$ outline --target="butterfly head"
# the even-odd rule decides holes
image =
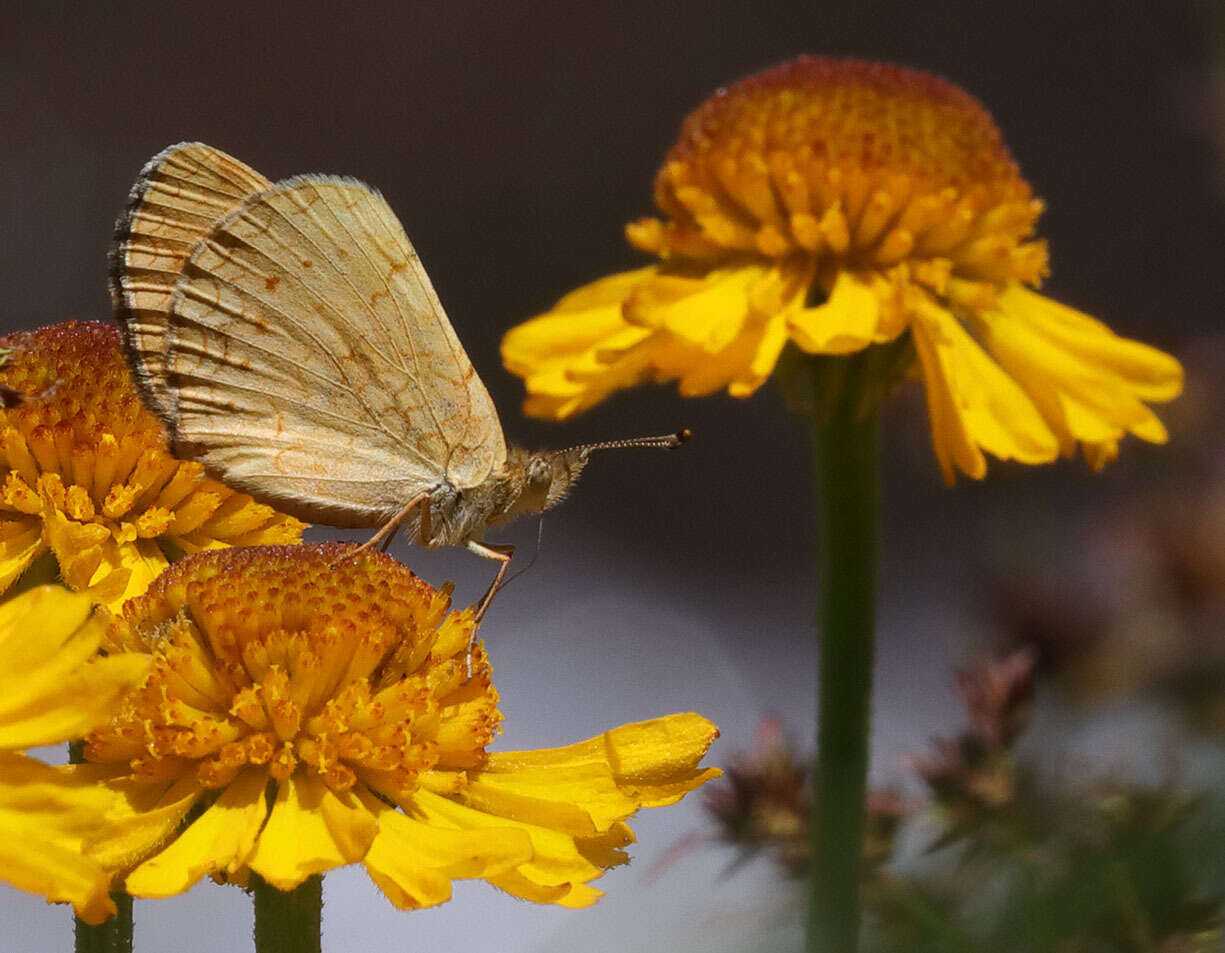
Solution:
[[[506,481],[508,491],[504,508],[493,516],[491,523],[502,524],[523,513],[539,513],[561,502],[587,463],[590,450],[584,447],[571,448],[566,450],[530,452],[512,446],[509,451],[502,479]]]
[[[561,450],[532,452],[511,448],[507,461],[507,473],[517,485],[517,491],[506,510],[494,522],[503,523],[522,513],[542,512],[562,502],[586,465],[592,452],[600,450],[636,447],[652,447],[669,448],[677,446],[689,438],[690,432],[686,429],[675,434],[581,445]]]
[[[561,450],[533,452],[509,446],[504,466],[478,485],[460,489],[449,481],[443,481],[431,491],[427,518],[417,518],[415,534],[421,544],[429,547],[461,544],[470,539],[480,539],[485,527],[505,524],[521,514],[542,512],[560,503],[577,480],[593,451],[629,447],[674,447],[688,439],[689,430],[670,435],[582,445]]]

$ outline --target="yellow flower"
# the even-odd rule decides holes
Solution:
[[[510,893],[537,902],[584,907],[601,895],[587,884],[627,858],[622,850],[634,837],[624,821],[640,807],[670,804],[720,772],[697,767],[718,729],[693,713],[622,726],[585,742],[542,751],[485,753],[502,720],[483,647],[473,646],[474,610],[449,611],[449,590],[436,591],[389,557],[368,552],[354,559],[349,545],[258,547],[197,554],[178,562],[131,602],[109,632],[109,646],[152,655],[153,672],[112,723],[89,736],[85,755],[127,799],[89,849],[106,865],[126,877],[126,889],[138,898],[180,894],[206,875],[243,883],[252,870],[279,889],[291,889],[313,874],[358,861],[397,907],[418,908],[446,902],[455,879],[482,878]]]
[[[46,896],[49,900],[73,903],[82,918],[96,924],[116,911],[108,895],[109,874],[82,852],[85,835],[94,834],[115,797],[97,783],[89,768],[49,766],[20,753],[22,749],[78,738],[111,718],[123,696],[142,678],[150,666],[148,657],[126,654],[92,661],[107,626],[93,614],[89,597],[47,585],[0,604],[0,878],[19,888]]]
[[[297,542],[305,525],[207,478],[201,465],[172,457],[160,424],[141,403],[120,350],[117,330],[108,324],[71,322],[0,338],[8,354],[0,372],[0,383],[24,398],[0,412],[0,593],[7,589],[37,558],[50,549],[67,584],[116,610],[127,597],[142,592],[167,563],[167,555],[231,545]]]
[[[799,58],[721,90],[687,118],[655,181],[655,200],[664,217],[633,222],[626,231],[632,245],[659,258],[659,264],[602,279],[565,296],[551,310],[508,332],[501,346],[505,365],[526,379],[528,414],[563,420],[622,388],[647,380],[678,379],[682,395],[751,394],[770,376],[787,342],[810,354],[842,355],[893,342],[913,349],[926,392],[937,456],[948,481],[957,468],[978,479],[987,470],[983,454],[1035,464],[1074,453],[1078,441],[1094,469],[1113,458],[1125,433],[1163,443],[1167,432],[1144,402],[1172,400],[1181,390],[1182,370],[1173,357],[1116,335],[1098,321],[1033,291],[1047,272],[1047,247],[1031,235],[1043,207],[1018,170],[989,114],[976,100],[948,82],[909,69],[852,60]]]

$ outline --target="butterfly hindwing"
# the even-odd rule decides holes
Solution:
[[[445,477],[460,489],[477,485],[504,463],[506,451],[496,410],[449,323],[416,254],[393,213],[378,193],[353,180],[303,175],[252,196],[214,226],[192,254],[175,289],[170,320],[166,380],[175,437],[196,457],[230,484],[255,493],[299,518],[336,525],[372,525]]]
[[[170,404],[165,382],[165,334],[173,290],[192,251],[217,222],[250,196],[272,185],[266,178],[227,154],[201,143],[179,143],[164,150],[147,162],[131,192],[127,209],[117,222],[111,260],[111,289],[128,356],[137,382],[154,412],[166,419]]]

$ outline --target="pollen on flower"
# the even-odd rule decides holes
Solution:
[[[478,761],[502,721],[483,649],[473,648],[469,675],[468,649],[475,622],[472,610],[449,612],[449,588],[436,590],[387,557],[369,554],[351,559],[352,546],[330,545],[224,549],[183,559],[160,576],[146,594],[129,601],[107,636],[112,648],[147,652],[154,657],[152,673],[113,722],[89,737],[86,752],[91,762],[129,761],[132,779],[150,784],[191,775],[203,788],[225,788],[246,767],[262,767],[278,782],[299,774],[316,778],[337,794],[350,790],[360,781],[398,799],[413,793],[423,772],[468,766]]]
[[[160,424],[141,403],[120,350],[117,329],[100,323],[71,322],[0,339],[7,358],[0,370],[0,384],[22,396],[20,403],[0,410],[0,590],[8,586],[35,559],[50,547],[68,584],[116,607],[125,598],[139,592],[166,562],[165,550],[191,552],[225,545],[297,542],[304,525],[209,479],[200,464],[177,460],[171,453]]]
[[[1009,278],[1034,283],[1046,273],[1046,245],[1025,241],[1042,209],[1008,152],[990,115],[973,97],[948,82],[923,73],[881,63],[802,57],[720,91],[689,116],[657,176],[654,198],[669,220],[647,219],[628,226],[628,237],[640,249],[666,257],[709,259],[742,252],[776,259],[794,255],[820,256],[850,267],[886,267],[908,259],[923,260],[924,268],[913,277],[947,292],[952,271],[960,274],[954,293],[979,298]]]

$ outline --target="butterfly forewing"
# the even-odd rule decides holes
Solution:
[[[215,226],[193,253],[176,288],[170,324],[167,375],[176,438],[226,481],[273,501],[294,516],[335,525],[374,525],[445,477],[460,489],[477,485],[506,461],[502,432],[492,401],[464,352],[413,249],[393,213],[378,194],[352,180],[313,176],[293,178],[251,198]]]
[[[232,157],[201,143],[181,143],[165,149],[146,164],[131,192],[128,207],[117,223],[112,256],[111,286],[125,343],[137,382],[153,410],[167,420],[171,403],[165,380],[165,334],[173,291],[191,252],[219,220],[235,209],[244,199],[271,186],[269,180]]]

